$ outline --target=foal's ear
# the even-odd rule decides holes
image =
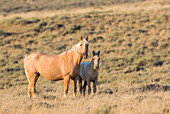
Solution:
[[[95,51],[92,52],[94,57],[95,54]]]
[[[98,52],[98,55],[100,55],[100,49]]]
[[[88,41],[88,37],[87,35],[85,39]]]
[[[81,42],[83,39],[81,35],[80,40]]]

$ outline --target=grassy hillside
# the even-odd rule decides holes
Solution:
[[[5,19],[0,22],[0,102],[0,112],[5,113],[17,112],[20,113],[44,113],[48,112],[53,113],[80,113],[80,111],[83,113],[128,113],[170,113],[170,98],[168,97],[170,94],[170,16],[170,6],[168,1],[159,1],[153,2],[147,1],[139,4],[133,3],[110,6],[107,7],[111,9],[97,11],[83,12],[78,14],[70,13],[59,14],[51,17],[35,17],[27,18],[15,16],[9,19]],[[72,88],[70,84],[69,94],[67,99],[63,99],[63,81],[51,82],[40,77],[37,83],[38,96],[34,99],[30,99],[26,98],[28,81],[27,80],[24,72],[23,63],[24,56],[37,51],[53,54],[58,54],[66,50],[70,49],[73,45],[77,43],[81,35],[84,37],[88,35],[89,37],[89,58],[83,61],[89,62],[91,59],[93,50],[97,51],[101,49],[101,57],[97,90],[97,94],[85,97],[79,97],[76,99],[72,99]],[[112,1],[91,1],[83,6],[79,4],[78,7],[88,7],[91,2],[95,2],[97,4],[109,3]],[[84,1],[72,1],[73,6],[79,2],[86,2]],[[40,3],[47,2],[48,1],[44,0]],[[129,10],[125,8],[129,6]],[[34,9],[38,11],[38,7]],[[41,2],[35,1],[29,1],[32,2]],[[73,7],[68,5],[68,8]],[[52,4],[54,1],[48,3]],[[43,5],[39,5],[41,8]]]
[[[120,4],[127,3],[131,3],[144,1],[146,0],[1,0],[0,3],[0,13],[3,13],[5,15],[11,13],[19,13],[24,12],[39,11],[56,10],[66,9],[68,10],[73,8],[77,8],[94,7],[98,7],[106,5]]]

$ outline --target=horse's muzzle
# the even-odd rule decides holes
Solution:
[[[83,56],[86,60],[88,58],[88,54],[84,54]]]

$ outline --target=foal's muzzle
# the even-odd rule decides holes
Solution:
[[[93,68],[98,69],[99,69],[99,66],[96,66]]]

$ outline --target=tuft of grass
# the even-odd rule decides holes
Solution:
[[[104,106],[100,108],[95,111],[94,110],[94,114],[110,114],[111,108],[111,106],[104,105]]]

